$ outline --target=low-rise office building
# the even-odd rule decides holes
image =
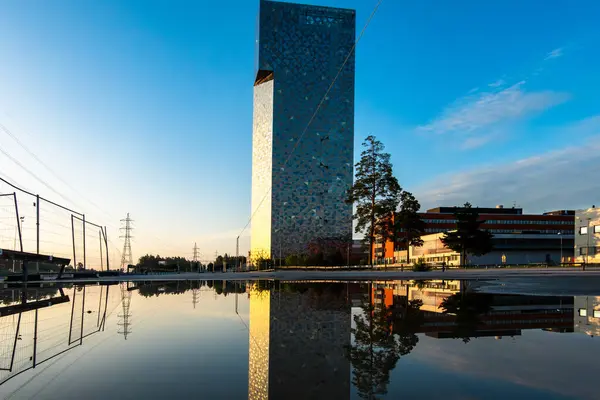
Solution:
[[[537,263],[555,265],[572,259],[573,251],[571,247],[573,243],[573,234],[561,235],[533,234],[514,233],[512,234],[495,234],[492,238],[493,250],[482,256],[467,255],[467,262],[471,265],[504,265],[533,264]],[[442,240],[444,232],[422,236],[423,246],[418,247],[410,246],[410,254],[407,261],[406,250],[397,251],[394,258],[396,262],[405,263],[414,263],[421,260],[428,264],[460,265],[460,254],[445,246]]]
[[[593,207],[586,210],[577,210],[575,216],[575,232],[574,251],[575,261],[582,263],[600,263],[600,208]]]
[[[500,205],[493,208],[473,208],[483,222],[481,228],[494,234],[494,252],[478,260],[482,263],[496,264],[501,262],[503,253],[508,264],[546,262],[550,259],[553,263],[573,261],[573,238],[575,227],[575,210],[559,210],[538,214],[524,214],[522,208],[506,208]],[[421,248],[411,249],[409,258],[411,262],[417,259],[416,255],[435,260],[431,262],[447,262],[459,263],[460,257],[449,249],[442,248],[440,238],[444,232],[456,229],[456,218],[454,213],[461,211],[462,207],[437,207],[418,214],[425,224],[426,237],[435,242]],[[406,251],[402,242],[403,238],[401,234],[398,243],[388,240],[377,240],[372,250],[374,259],[379,263],[394,263],[407,261]]]

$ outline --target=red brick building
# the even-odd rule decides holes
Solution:
[[[493,208],[485,208],[473,207],[479,214],[480,219],[486,221],[480,226],[494,234],[526,234],[573,235],[575,223],[575,212],[570,210],[561,210],[548,212],[541,214],[523,214],[523,208],[505,208],[500,205]],[[445,232],[456,228],[456,221],[454,213],[463,209],[460,207],[437,207],[418,214],[425,223],[425,234]],[[377,240],[372,250],[374,260],[394,262],[394,249],[404,248],[402,243],[394,243],[390,240],[383,241]]]

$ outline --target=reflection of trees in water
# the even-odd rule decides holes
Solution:
[[[416,332],[422,321],[423,317],[420,308],[422,304],[422,300],[408,301],[404,307],[395,307],[375,306],[371,303],[364,301],[361,307],[362,312],[354,317],[355,326],[352,330],[354,337],[354,342],[348,349],[348,355],[353,367],[353,382],[361,398],[375,399],[386,394],[390,378],[390,373],[395,367],[400,357],[409,354],[419,342]]]
[[[26,289],[26,297],[27,301],[32,301],[41,300],[57,296],[58,292],[59,291],[57,287],[51,287],[47,288]],[[8,305],[12,304],[16,302],[20,303],[22,299],[21,295],[24,289],[16,288],[14,289],[7,289],[0,291],[0,303],[4,305]]]
[[[234,281],[171,281],[169,282],[161,282],[143,283],[137,285],[138,293],[143,296],[146,297],[158,296],[162,294],[177,295],[182,294],[188,291],[196,289],[200,289],[205,286],[214,290],[217,294],[226,296],[230,293],[246,293],[246,287],[245,283],[237,283]]]
[[[481,316],[487,313],[491,310],[491,305],[493,299],[491,295],[482,294],[466,291],[468,292],[461,292],[451,295],[442,301],[440,308],[444,314],[456,315],[456,320],[455,327],[453,331],[453,337],[460,339],[465,343],[469,342],[471,338],[477,336],[478,327],[481,323]]]

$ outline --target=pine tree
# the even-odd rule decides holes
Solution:
[[[360,160],[356,165],[356,173],[354,185],[349,192],[347,201],[354,204],[356,208],[354,218],[357,222],[355,232],[365,232],[365,242],[368,242],[370,251],[369,255],[370,265],[373,266],[373,255],[372,251],[376,236],[385,240],[390,234],[389,220],[398,206],[399,196],[402,190],[397,180],[392,173],[392,165],[390,161],[390,154],[384,152],[384,145],[370,134],[363,143],[364,148]]]
[[[465,266],[467,254],[479,256],[489,253],[493,247],[491,239],[493,236],[489,231],[480,229],[480,227],[485,221],[479,219],[479,214],[476,209],[472,208],[471,204],[467,202],[463,207],[458,209],[454,214],[457,221],[456,226],[456,230],[445,233],[441,240],[446,246],[460,254],[460,264]]]
[[[418,247],[423,246],[423,241],[421,237],[425,232],[425,224],[418,214],[420,208],[420,204],[413,194],[404,190],[400,197],[400,210],[395,214],[393,230],[395,242],[398,237],[403,236],[403,242],[407,250],[407,262],[410,262],[410,253],[409,255],[410,246]]]

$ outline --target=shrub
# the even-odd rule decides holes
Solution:
[[[428,265],[421,259],[418,260],[418,261],[413,264],[413,266],[412,270],[415,272],[426,272],[431,271],[432,267]]]

